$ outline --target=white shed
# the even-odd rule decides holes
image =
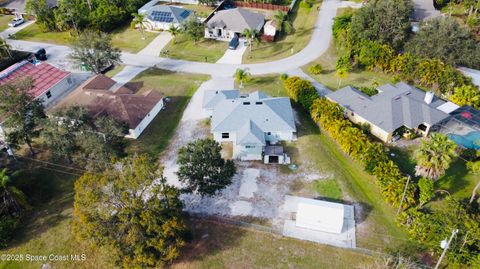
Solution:
[[[264,34],[268,36],[275,36],[276,34],[276,25],[275,21],[271,20],[270,20],[266,22],[264,26]]]
[[[341,234],[344,222],[344,205],[342,204],[329,202],[318,200],[303,198],[299,198],[296,216],[296,226],[309,229],[332,233]]]

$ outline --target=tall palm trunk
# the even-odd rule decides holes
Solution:
[[[480,180],[479,180],[472,192],[472,193],[469,203],[472,204],[475,199],[477,191],[480,187]]]

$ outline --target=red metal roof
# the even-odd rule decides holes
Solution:
[[[0,72],[0,85],[9,82],[14,82],[20,79],[30,77],[33,79],[33,83],[34,85],[31,93],[34,97],[38,97],[51,88],[70,74],[69,72],[63,71],[45,62],[35,65],[27,61],[22,61]]]

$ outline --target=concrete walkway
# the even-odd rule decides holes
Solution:
[[[217,63],[230,64],[241,64],[242,62],[243,55],[245,52],[247,48],[247,46],[245,46],[245,39],[241,39],[240,38],[238,47],[234,50],[229,49],[225,52],[224,56],[217,61]],[[228,43],[225,44],[228,45]]]
[[[413,16],[415,21],[420,21],[429,19],[437,17],[442,15],[440,11],[436,10],[433,5],[433,0],[414,0],[414,14]]]
[[[305,73],[304,73],[302,69],[299,68],[285,72],[291,77],[292,76],[297,76],[303,79],[310,81],[316,89],[318,94],[321,96],[324,96],[332,92],[332,91],[325,86],[314,79]]]
[[[163,31],[143,49],[139,52],[137,54],[154,56],[156,57],[159,56],[162,49],[171,41],[172,37],[170,33],[166,32]]]
[[[116,83],[112,88],[111,90],[115,92],[116,90],[122,86],[127,83],[135,77],[140,73],[147,69],[147,67],[141,66],[125,66],[124,69],[114,76],[112,78]]]

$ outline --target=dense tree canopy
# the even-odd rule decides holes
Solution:
[[[99,171],[105,169],[111,159],[121,155],[123,151],[123,137],[125,133],[125,129],[124,125],[109,117],[105,116],[94,119],[90,117],[84,108],[74,106],[63,110],[57,111],[44,121],[42,133],[41,134],[46,145],[51,151],[56,158],[61,159],[65,158],[71,163],[75,163],[80,166],[92,171]]]
[[[221,156],[221,145],[212,139],[200,139],[187,145],[179,150],[177,163],[179,164],[179,170],[177,173],[181,182],[183,182],[186,186],[186,190],[190,192],[195,192],[203,196],[207,195],[211,196],[231,183],[236,170],[233,160],[224,160]]]
[[[115,250],[118,264],[125,268],[136,268],[157,267],[178,257],[181,248],[185,243],[184,239],[187,229],[182,213],[183,206],[179,198],[179,191],[172,186],[168,185],[162,175],[162,170],[158,167],[158,163],[143,155],[129,158],[117,163],[110,169],[102,173],[91,174],[87,173],[75,182],[75,193],[73,223],[73,229],[78,238],[88,240],[97,245],[105,245]]]
[[[422,23],[419,30],[406,45],[406,50],[421,57],[439,59],[446,63],[454,65],[461,65],[474,68],[480,68],[480,42],[477,41],[468,29],[461,26],[452,18],[445,17],[441,17],[429,20]]]
[[[91,31],[85,31],[80,36],[76,42],[74,43],[70,57],[77,62],[78,65],[85,65],[93,72],[98,74],[105,68],[115,63],[120,61],[120,50],[112,47],[111,36],[107,34]]]
[[[379,42],[382,44],[387,44],[396,49],[401,49],[409,36],[411,31],[410,16],[413,11],[413,5],[411,0],[375,0],[370,1],[353,15],[351,25],[351,33],[353,38],[357,40],[374,40]],[[348,23],[348,21],[342,21],[341,23]]]
[[[5,117],[3,125],[7,130],[7,140],[14,147],[24,143],[27,144],[33,156],[35,153],[31,144],[33,138],[38,137],[39,133],[39,126],[42,119],[45,115],[41,99],[35,99],[35,97],[31,95],[30,91],[33,87],[33,82],[31,78],[27,78],[11,83],[0,85],[0,94],[3,96],[0,99],[0,113]]]

